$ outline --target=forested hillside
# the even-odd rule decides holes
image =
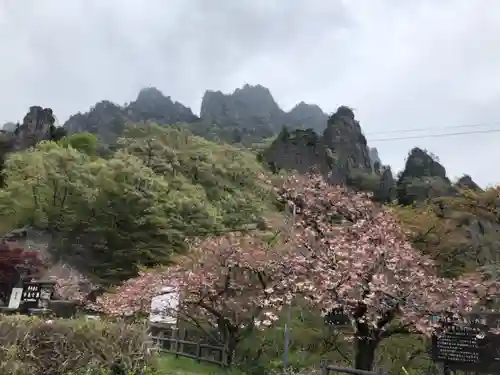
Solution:
[[[1,191],[0,202],[3,229],[13,229],[27,225],[51,233],[54,256],[66,258],[66,261],[100,282],[115,283],[137,274],[139,266],[151,267],[157,264],[168,263],[172,254],[182,252],[186,249],[185,239],[193,236],[215,234],[229,230],[266,230],[268,225],[279,217],[270,184],[269,175],[251,152],[226,145],[215,144],[197,137],[182,128],[143,125],[130,127],[117,142],[113,153],[104,158],[97,156],[99,145],[95,136],[89,133],[77,133],[55,142],[40,142],[33,148],[9,154],[3,173],[7,186]]]
[[[397,350],[416,348],[412,366],[420,371],[429,363],[421,349],[426,341],[418,335],[431,332],[428,312],[436,308],[462,310],[484,305],[487,292],[499,276],[500,217],[498,209],[499,189],[482,189],[467,175],[455,182],[450,180],[437,157],[419,148],[410,149],[404,170],[395,177],[390,167],[383,165],[376,149],[370,148],[353,110],[344,105],[328,116],[318,107],[302,103],[289,113],[281,110],[266,87],[246,86],[229,95],[210,91],[204,96],[200,118],[188,108],[151,88],[143,90],[135,101],[120,107],[106,100],[95,105],[88,113],[72,116],[63,127],[55,127],[52,109],[33,106],[20,124],[7,126],[0,134],[0,232],[12,240],[22,227],[25,238],[36,232],[38,239],[27,238],[31,248],[42,253],[49,268],[64,267],[75,272],[57,276],[59,297],[79,300],[82,306],[111,315],[146,313],[151,297],[172,279],[186,288],[182,311],[203,322],[197,325],[227,343],[233,357],[248,373],[266,373],[280,355],[270,343],[280,335],[279,330],[257,331],[257,327],[280,325],[283,310],[291,305],[292,325],[304,332],[292,346],[297,364],[308,362],[303,353],[316,359],[326,353],[342,363],[347,357],[332,354],[335,346],[349,352],[357,368],[370,369],[380,360],[397,371],[411,359]],[[338,341],[327,335],[336,327],[325,328],[320,311],[346,318],[351,328],[342,327]],[[93,287],[83,288],[84,281]]]

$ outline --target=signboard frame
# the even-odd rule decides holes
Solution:
[[[18,309],[20,305],[22,298],[23,292],[23,288],[18,287],[14,287],[11,292],[9,300],[8,307],[10,309]]]
[[[453,319],[445,319],[442,323],[442,331],[432,337],[432,357],[435,362],[442,363],[451,370],[481,373],[500,373],[500,335],[491,333],[491,329],[500,328],[500,313],[496,312],[478,312],[468,314],[464,317],[462,322],[453,323]]]

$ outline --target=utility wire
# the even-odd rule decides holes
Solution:
[[[496,133],[500,132],[500,129],[487,129],[489,130],[468,131],[451,133],[435,134],[422,135],[410,136],[396,137],[386,138],[370,139],[368,143],[377,142],[383,142],[401,140],[412,139],[435,138],[447,137],[456,136],[476,134]]]
[[[496,125],[500,125],[500,121],[495,121],[497,122],[482,123],[464,124],[460,125],[442,126],[433,127],[419,128],[394,129],[384,131],[379,131],[369,132],[365,134],[367,135],[389,134],[398,133],[416,132],[421,131],[434,131],[442,129],[450,129],[473,128],[478,128],[488,126]]]

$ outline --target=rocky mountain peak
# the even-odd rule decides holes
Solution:
[[[182,123],[191,123],[198,119],[193,113],[191,109],[178,102],[174,102],[170,96],[166,96],[158,89],[154,87],[149,87],[141,90],[138,95],[137,99],[129,104],[125,109],[128,116],[132,122],[153,121],[164,125]]]
[[[25,116],[21,125],[14,130],[14,138],[13,151],[28,148],[43,140],[51,140],[55,129],[54,124],[56,119],[51,108],[43,108],[39,106],[31,106],[28,112]]]
[[[415,147],[410,152],[406,161],[405,167],[401,175],[401,179],[410,178],[414,178],[437,177],[449,182],[446,171],[443,165],[440,164],[437,158],[421,148]]]
[[[269,100],[270,97],[274,102],[274,99],[269,89],[259,84],[253,85],[246,83],[240,88],[236,88],[233,93],[233,95],[242,95],[240,94],[249,95],[257,95],[263,97],[267,96]]]
[[[262,157],[276,169],[294,169],[302,173],[315,169],[329,176],[330,183],[341,184],[347,181],[350,171],[355,170],[372,174],[372,167],[366,140],[361,131],[361,127],[355,119],[351,110],[346,107],[340,107],[327,121],[326,128],[321,136],[311,129],[290,131],[284,128]]]
[[[319,134],[324,131],[327,123],[328,117],[318,105],[305,103],[306,102],[301,101],[288,112],[285,115],[285,123],[288,128],[293,129],[304,129],[311,128]]]
[[[162,92],[158,89],[154,87],[148,87],[140,90],[138,95],[136,99],[136,103],[158,102],[164,100],[165,97]]]
[[[19,151],[33,146],[40,141],[49,140],[57,140],[61,138],[65,135],[64,129],[54,126],[56,120],[54,115],[52,109],[38,106],[32,106],[24,117],[23,122],[15,127],[13,131],[4,130],[0,130],[0,187],[3,186],[3,180],[1,172],[6,156],[9,152]]]
[[[340,157],[339,162],[349,168],[353,167],[363,170],[371,171],[372,165],[366,139],[362,132],[359,122],[355,119],[354,112],[349,108],[345,106],[340,106],[335,113],[331,115],[327,122],[327,126],[323,134],[325,144]]]
[[[406,161],[404,170],[400,174],[397,182],[398,188],[398,200],[399,204],[406,205],[425,201],[434,198],[444,196],[450,196],[456,194],[456,190],[447,176],[446,169],[439,162],[436,156],[420,148],[414,147],[410,152]]]
[[[160,125],[165,125],[183,123],[192,124],[191,129],[194,133],[208,139],[249,145],[278,134],[285,124],[289,129],[312,129],[319,134],[325,129],[328,117],[317,105],[299,102],[288,114],[280,108],[269,89],[260,84],[252,85],[248,83],[230,93],[224,93],[220,91],[208,90],[203,95],[199,119],[189,108],[165,95],[158,89],[154,87],[143,88],[138,94],[135,100],[123,106],[119,106],[109,101],[102,101],[91,107],[89,111],[71,116],[64,126],[70,133],[85,131],[95,134],[106,143],[112,143],[121,133],[126,123],[155,122]]]
[[[337,111],[331,116],[331,121],[332,123],[336,121],[336,120],[340,118],[344,119],[344,121],[349,122],[351,122],[355,120],[355,116],[354,112],[351,108],[341,105],[343,106],[338,107]]]
[[[243,138],[255,141],[277,134],[283,125],[284,117],[284,112],[281,110],[271,94],[270,90],[261,85],[253,85],[245,84],[242,88],[238,88],[229,94],[225,94],[219,91],[206,91],[202,99],[200,115],[204,127],[215,125],[224,132],[233,135],[237,133],[237,138],[241,140]]]
[[[243,125],[248,122],[258,119],[262,122],[267,124],[271,127],[276,127],[275,121],[284,114],[281,110],[271,94],[270,90],[261,85],[252,85],[246,84],[241,88],[237,88],[232,94],[225,94],[219,91],[206,91],[203,97],[200,114],[203,120],[210,121],[223,125],[225,122],[232,121],[240,122]]]
[[[6,131],[11,132],[15,131],[17,124],[13,122],[8,122],[4,124],[1,129],[2,130]]]
[[[100,139],[107,143],[113,143],[116,138],[123,132],[124,128],[127,123],[138,123],[152,121],[162,125],[167,125],[181,123],[191,123],[199,120],[193,113],[191,109],[178,102],[174,102],[170,97],[164,96],[162,92],[156,88],[152,87],[141,89],[136,100],[123,107],[107,100],[100,101],[86,113],[79,113],[70,117],[63,127],[71,133],[86,131],[98,135]]]
[[[468,175],[465,175],[458,179],[459,180],[455,183],[458,188],[464,189],[477,190],[475,191],[482,190],[478,184]]]

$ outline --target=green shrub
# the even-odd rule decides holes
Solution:
[[[90,321],[79,319],[72,320],[68,319],[45,320],[33,317],[17,316],[0,316],[0,374],[27,375],[114,374],[152,374],[144,369],[154,367],[154,356],[148,353],[146,345],[147,339],[145,326],[120,322]]]

